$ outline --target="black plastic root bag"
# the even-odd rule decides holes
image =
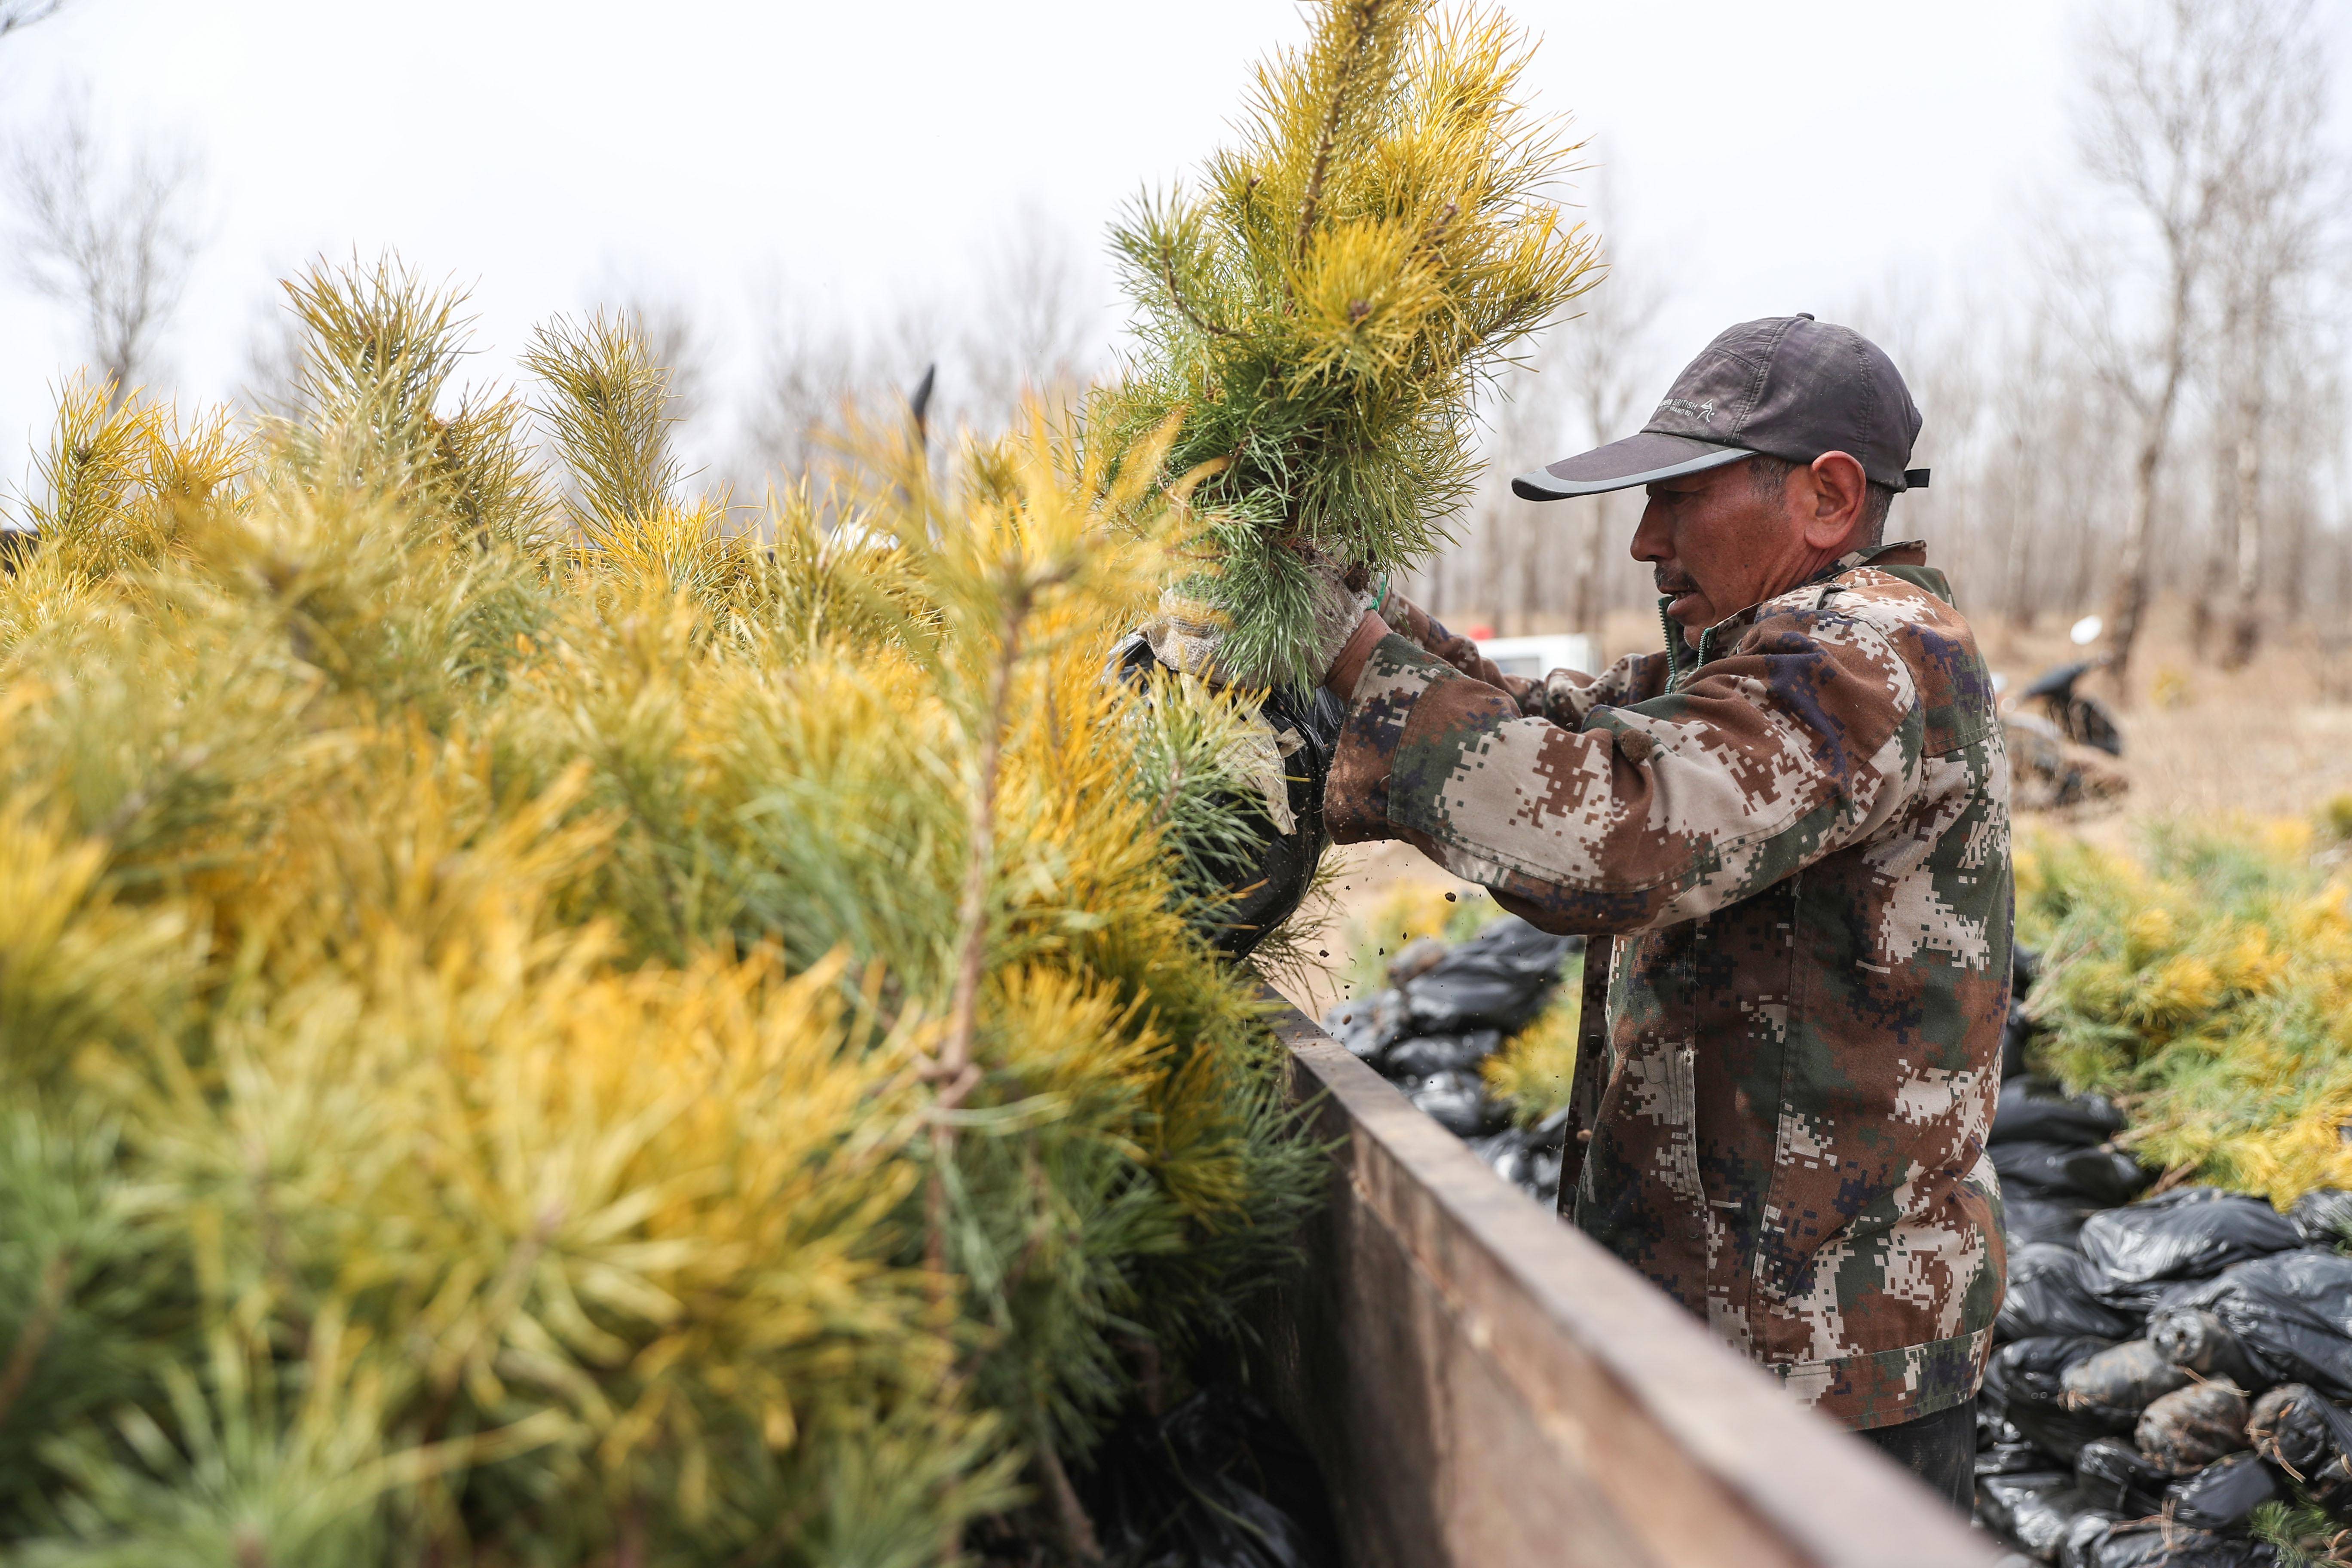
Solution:
[[[2102,1211],[2098,1204],[2078,1198],[2049,1198],[2022,1193],[2003,1194],[2002,1221],[2005,1236],[2012,1246],[2042,1243],[2075,1249],[2082,1228],[2091,1215]]]
[[[1326,1011],[1321,1023],[1328,1033],[1359,1058],[1377,1065],[1388,1047],[1400,1037],[1395,1029],[1402,1023],[1402,993],[1382,993],[1339,1002]],[[1394,1019],[1384,1018],[1385,1005],[1394,995]]]
[[[2254,1362],[2238,1338],[2217,1315],[2209,1310],[2168,1303],[2149,1317],[2146,1335],[2166,1359],[2201,1377],[2221,1377],[2246,1389],[2259,1388],[2272,1380]]]
[[[1529,1131],[1514,1127],[1468,1142],[1471,1151],[1507,1183],[1519,1188],[1541,1203],[1556,1203],[1561,1159],[1559,1145],[1541,1146]]]
[[[1532,1021],[1549,1001],[1569,955],[1581,947],[1581,938],[1549,935],[1514,915],[1492,922],[1403,986],[1407,1026],[1415,1034],[1449,1034],[1486,1027],[1511,1034]]]
[[[1501,1110],[1487,1098],[1480,1076],[1474,1071],[1444,1071],[1402,1084],[1407,1100],[1456,1136],[1466,1140],[1499,1130],[1505,1119]]]
[[[1322,688],[1302,694],[1276,687],[1260,704],[1260,713],[1285,744],[1297,743],[1284,757],[1289,806],[1295,820],[1294,831],[1284,834],[1260,806],[1253,812],[1258,843],[1245,855],[1214,855],[1200,869],[1231,895],[1210,912],[1204,933],[1215,947],[1233,957],[1245,956],[1296,910],[1308,890],[1329,839],[1323,820],[1324,794],[1347,711],[1337,697]],[[1148,701],[1157,677],[1170,673],[1139,631],[1120,641],[1111,655],[1110,673]]]
[[[1500,1046],[1503,1037],[1497,1029],[1480,1029],[1460,1034],[1417,1036],[1397,1041],[1381,1054],[1376,1064],[1384,1074],[1399,1078],[1423,1078],[1438,1072],[1473,1070]]]
[[[2049,1243],[2031,1242],[2015,1246],[2010,1253],[2007,1291],[1996,1320],[1995,1337],[2001,1342],[2054,1335],[2092,1335],[2120,1341],[2133,1334],[2137,1319],[2098,1300],[2090,1289],[2092,1266],[2074,1247]]]
[[[2093,1560],[2093,1554],[2113,1528],[2125,1521],[2119,1514],[2101,1508],[2090,1507],[2075,1518],[2060,1545],[2054,1560],[2059,1568],[2085,1568]]]
[[[2021,1441],[2023,1436],[2008,1420],[1992,1398],[1979,1398],[1974,1405],[1974,1424],[1976,1447],[1980,1450],[2004,1443]]]
[[[1978,1451],[1972,1463],[1972,1473],[1979,1478],[2023,1474],[2048,1470],[2051,1458],[2021,1436],[2013,1441],[1997,1443]]]
[[[2085,1444],[2077,1457],[2075,1469],[2078,1487],[2091,1504],[2126,1518],[2144,1518],[2159,1512],[2167,1489],[2177,1478],[2148,1459],[2126,1437],[2101,1437]]]
[[[2004,1080],[1999,1095],[1994,1120],[1987,1141],[1990,1146],[2018,1142],[2039,1142],[2075,1148],[2094,1147],[2106,1142],[2125,1128],[2125,1118],[2109,1099],[2098,1094],[2067,1097],[2054,1079],[2036,1076]]]
[[[2352,1191],[2329,1187],[2309,1190],[2291,1206],[2290,1216],[2300,1228],[2307,1244],[2315,1247],[2352,1246]]]
[[[2107,1515],[2091,1510],[2080,1493],[2070,1487],[2057,1491],[2021,1497],[2015,1503],[2008,1533],[2020,1546],[2042,1562],[2055,1562],[2069,1539],[2078,1531],[2092,1535],[2101,1533],[2114,1521]]]
[[[2129,1418],[2119,1423],[2091,1414],[2069,1411],[2063,1407],[2063,1376],[2068,1369],[2108,1349],[2112,1342],[2095,1336],[2053,1336],[2011,1342],[1995,1349],[1988,1363],[1982,1396],[2033,1445],[2070,1464],[2087,1441],[2129,1428]]]
[[[1400,983],[1375,995],[1342,1003],[1327,1013],[1325,1025],[1350,1051],[1392,1079],[1466,1068],[1540,1013],[1552,997],[1567,958],[1582,947],[1582,938],[1550,936],[1516,916],[1489,922],[1476,936],[1447,951],[1438,944],[1438,957],[1417,963]]]
[[[2003,1082],[2021,1080],[2027,1076],[2027,1058],[2029,1047],[2041,1029],[2027,1011],[2024,1003],[2039,973],[2039,956],[2022,946],[2012,946],[2011,999],[2005,1023],[2001,1066]]]
[[[2308,1384],[2331,1399],[2352,1400],[2352,1260],[2328,1250],[2307,1248],[2281,1253],[2236,1266],[2208,1284],[2168,1300],[2168,1308],[2210,1310],[2238,1342],[2262,1375],[2261,1383],[2294,1382]]]
[[[2147,1340],[2134,1340],[2113,1347],[2070,1367],[2062,1375],[2062,1405],[2069,1412],[2096,1417],[2120,1429],[2136,1423],[2141,1412],[2158,1398],[2188,1384],[2189,1373],[2162,1357]]]
[[[2247,1423],[2247,1435],[2254,1451],[2300,1482],[2314,1503],[2341,1521],[2352,1524],[2352,1414],[2327,1401],[2305,1384],[2283,1384],[2265,1393],[2254,1403]]]
[[[2281,1493],[2271,1469],[2256,1453],[2244,1452],[2228,1456],[2173,1485],[2167,1497],[2171,1517],[2176,1523],[2197,1529],[2220,1531],[2241,1528],[2257,1507],[2279,1500]]]
[[[1338,1568],[1337,1536],[1312,1459],[1286,1426],[1239,1389],[1213,1385],[1195,1394],[1156,1420],[1141,1415],[1113,1429],[1087,1468],[1074,1477],[1108,1558],[1122,1564],[1183,1564],[1187,1568]]]
[[[2072,1523],[2087,1507],[2069,1472],[2055,1470],[1980,1477],[1976,1483],[1978,1510],[1985,1522],[2046,1563],[2053,1559]]]
[[[2227,1383],[2216,1381],[2191,1384],[2159,1397],[2143,1413],[2134,1429],[2135,1444],[2151,1461],[2178,1476],[2200,1469],[2228,1454],[2249,1447],[2245,1428],[2250,1409],[2244,1394]]]
[[[2001,1062],[2003,1080],[2014,1080],[2026,1076],[2028,1052],[2032,1041],[2042,1031],[2021,1005],[2013,1000],[2004,1024]]]
[[[2193,1530],[2160,1521],[2114,1525],[2084,1558],[2084,1568],[2275,1568],[2278,1559],[2274,1547],[2242,1535]]]
[[[2014,1141],[1990,1144],[1988,1152],[2006,1193],[2015,1190],[2047,1197],[2081,1199],[2100,1206],[2126,1204],[2156,1179],[2156,1173],[2119,1151],[2036,1141]]]
[[[2299,1229],[2263,1200],[2210,1187],[2189,1187],[2091,1216],[2084,1225],[2077,1245],[2096,1268],[2093,1290],[2106,1304],[2146,1313],[2175,1284],[2210,1278],[2235,1264],[2303,1245]]]

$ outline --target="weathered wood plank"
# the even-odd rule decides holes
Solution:
[[[1276,1397],[1323,1467],[1354,1568],[1630,1568],[1705,1563],[1710,1568],[1985,1568],[1996,1554],[1946,1508],[1874,1451],[1792,1403],[1773,1383],[1591,1240],[1494,1176],[1465,1148],[1302,1016],[1286,1006],[1276,1028],[1293,1053],[1295,1093],[1318,1103],[1318,1135],[1334,1144],[1329,1205],[1301,1237],[1305,1263],[1286,1289],[1271,1342]]]

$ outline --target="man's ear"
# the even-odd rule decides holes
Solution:
[[[1804,516],[1804,537],[1808,545],[1820,550],[1843,551],[1864,517],[1867,500],[1867,475],[1858,460],[1843,451],[1830,451],[1816,458],[1804,472],[1806,494],[1799,499]]]

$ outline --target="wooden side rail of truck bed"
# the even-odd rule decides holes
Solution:
[[[1321,1465],[1352,1568],[1987,1568],[1998,1555],[1985,1540],[1878,1453],[1793,1403],[1767,1377],[1596,1244],[1496,1178],[1463,1145],[1296,1010],[1284,1007],[1276,1026],[1293,1054],[1294,1095],[1318,1104],[1316,1136],[1334,1145],[1328,1206],[1302,1233],[1303,1265],[1284,1290],[1267,1355],[1276,1401]]]

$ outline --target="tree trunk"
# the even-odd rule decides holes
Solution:
[[[1532,635],[1536,628],[1537,618],[1543,609],[1543,590],[1549,576],[1542,569],[1547,526],[1535,509],[1535,503],[1518,502],[1513,506],[1521,535],[1519,556],[1520,632]]]
[[[2052,521],[2044,515],[2033,458],[2022,438],[2012,445],[2011,489],[2006,531],[2006,580],[2002,587],[2003,609],[2011,630],[2030,631],[2034,622],[2034,574],[2031,567],[2037,554],[2032,542],[2045,536]]]
[[[2069,509],[2068,521],[2073,548],[2067,590],[2063,600],[2063,614],[2078,617],[2090,605],[2095,584],[2095,533],[2086,507],[2077,496]]]
[[[2173,264],[2172,287],[2163,383],[2158,395],[2145,407],[2141,447],[2135,469],[2132,508],[2119,557],[2107,632],[2110,642],[2108,671],[2118,707],[2131,707],[2130,662],[2149,595],[2150,572],[2149,546],[2156,504],[2156,487],[2188,358],[2194,276],[2185,258],[2176,255]]]
[[[2236,515],[2232,480],[2222,474],[2235,474],[2233,463],[2218,463],[2211,517],[2211,537],[2208,540],[2201,569],[2196,574],[2190,598],[2190,641],[2199,658],[2210,658],[2213,635],[2223,617],[2217,610],[2217,599],[2231,574],[2235,537],[2230,521]]]
[[[1581,568],[1579,572],[1573,624],[1569,630],[1592,637],[1596,665],[1602,661],[1601,647],[1603,618],[1607,605],[1603,587],[1609,537],[1611,504],[1608,493],[1590,497]],[[1595,378],[1584,385],[1583,411],[1590,433],[1594,441],[1609,441],[1622,426],[1623,411],[1614,406],[1609,390]]]
[[[2237,521],[2242,496],[2242,479],[2240,447],[2244,429],[2242,384],[2221,389],[2233,395],[2228,406],[2215,410],[2211,432],[2214,441],[2208,536],[2205,541],[2202,563],[2192,578],[2189,593],[2190,641],[2197,658],[2228,663],[2227,630],[2235,603],[2229,588],[2233,580],[2237,545]],[[2224,335],[2237,335],[2239,323],[2234,315],[2224,323]]]
[[[2163,455],[2162,423],[2152,416],[2135,468],[2132,505],[2117,559],[2107,630],[2111,647],[2108,672],[2119,706],[2131,706],[2130,663],[2148,598],[2149,567],[2148,547],[2156,503],[2156,479]],[[2168,423],[2170,398],[2164,399]]]
[[[2298,625],[2305,618],[2310,601],[2305,576],[2309,568],[2312,510],[2307,491],[2299,488],[2294,503],[2287,510],[2284,558],[2278,577],[2283,621],[2289,626]]]
[[[1608,510],[1605,497],[1598,496],[1591,498],[1581,567],[1579,573],[1572,630],[1594,637],[1597,663],[1603,610],[1601,589],[1608,534]]]
[[[2328,531],[2333,538],[2334,590],[2330,608],[2331,615],[2339,622],[2352,613],[2352,529],[2345,525],[2342,512],[2337,510],[2336,525]]]
[[[2221,661],[2225,668],[2241,668],[2250,658],[2261,637],[2257,601],[2261,584],[2263,555],[2261,489],[2261,411],[2258,401],[2249,400],[2241,408],[2235,454],[2235,564],[2231,633]]]

